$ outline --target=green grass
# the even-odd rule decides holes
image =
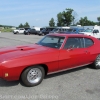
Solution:
[[[5,29],[2,29],[1,32],[12,32],[13,30],[9,28]]]

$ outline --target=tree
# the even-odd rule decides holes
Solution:
[[[61,12],[57,14],[57,26],[64,26],[64,25],[62,17],[63,17]]]
[[[100,26],[100,17],[97,17],[97,19],[99,23]]]
[[[24,25],[24,29],[26,27],[30,27],[30,26],[27,21]]]
[[[72,15],[72,12],[75,10],[71,9],[66,9],[66,10],[57,14],[57,26],[67,26],[71,25],[72,21],[76,18]]]
[[[81,18],[77,24],[79,24],[83,26],[94,25],[95,25],[95,22],[88,20],[89,19],[85,16],[83,19],[81,16]]]
[[[71,9],[66,9],[66,10],[62,12],[62,17],[63,15],[62,19],[64,23],[65,26],[67,26],[71,25],[72,22],[74,17],[73,18],[72,12],[75,10]]]
[[[22,28],[24,27],[22,23],[17,27]]]
[[[49,20],[49,25],[50,27],[54,27],[55,25],[54,18],[51,18],[50,22]]]

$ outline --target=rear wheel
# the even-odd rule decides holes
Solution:
[[[41,35],[44,36],[46,34],[44,33]]]
[[[16,34],[20,33],[18,32],[17,30]]]
[[[100,69],[100,53],[96,58],[95,63],[94,61],[94,66],[96,69]]]
[[[25,85],[30,87],[31,86],[35,86],[41,83],[44,77],[45,73],[44,68],[40,66],[34,66],[32,67],[27,68],[23,73],[22,72],[21,79],[22,81]]]

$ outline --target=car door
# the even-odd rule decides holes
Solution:
[[[31,32],[33,34],[35,34],[35,29],[32,29]]]
[[[89,62],[93,62],[96,57],[96,55],[94,51],[95,45],[94,47],[95,44],[93,40],[89,38],[86,38],[85,36],[84,41],[84,48],[86,49],[87,53],[87,58],[85,58],[85,61]]]
[[[59,70],[61,70],[69,68],[77,67],[82,65],[82,66],[88,63],[87,62],[86,60],[85,60],[88,55],[87,50],[86,52],[86,48],[84,48],[84,43],[83,38],[77,38],[69,37],[66,42],[63,49],[60,50],[59,61]]]
[[[24,29],[20,29],[19,32],[20,33],[24,33]]]

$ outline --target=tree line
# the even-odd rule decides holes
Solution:
[[[27,22],[24,24],[21,23],[18,27],[19,28],[27,28],[25,27],[29,28],[31,26],[27,23],[29,22]],[[4,27],[5,28],[10,27],[8,28],[16,27],[14,26],[4,25],[0,25],[0,27]]]
[[[94,22],[88,19],[87,16],[83,17],[82,19],[82,16],[78,22],[77,19],[77,14],[73,9],[67,8],[66,7],[65,11],[60,12],[57,14],[57,18],[56,22],[57,22],[56,24],[54,18],[51,18],[49,22],[49,26],[51,27],[58,26],[59,27],[60,26],[64,26],[77,25],[87,26],[96,25],[100,25],[100,17],[97,17],[97,21],[99,22]]]
[[[18,27],[19,28],[29,28],[30,26],[27,21],[23,26],[22,22]]]

